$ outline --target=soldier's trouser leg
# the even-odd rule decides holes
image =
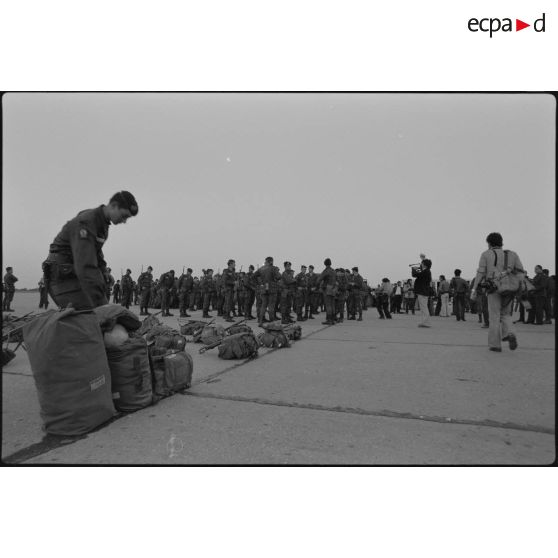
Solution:
[[[278,293],[269,293],[268,312],[270,321],[274,321],[278,319],[277,316],[277,306],[279,298]]]
[[[205,292],[203,298],[203,317],[208,317],[209,315],[209,311],[211,299],[211,295],[209,292]]]
[[[244,298],[244,307],[241,309],[244,313],[244,317],[247,318],[252,315],[252,307],[254,304],[254,291],[252,291],[248,289],[246,292],[246,296]]]
[[[358,295],[355,295],[355,302],[354,300],[355,306],[353,312],[353,316],[355,316],[357,312],[359,316],[360,321],[362,318],[362,309],[360,295],[356,294]]]
[[[270,304],[270,295],[267,293],[262,293],[260,296],[260,306],[258,316],[258,320],[260,325],[262,324],[265,318],[265,314],[269,304]],[[271,307],[270,309],[270,316],[271,314]]]
[[[163,288],[162,290],[161,288],[161,306],[162,314],[164,315],[168,313],[169,313],[169,293],[167,289]]]
[[[324,295],[324,299],[326,315],[326,320],[332,322],[332,324],[335,320],[335,301],[334,296],[328,295]]]
[[[150,290],[148,289],[144,289],[141,291],[140,312],[142,311],[146,313],[148,312],[148,308],[150,295]]]
[[[255,294],[256,302],[256,314],[259,320],[261,310],[262,302],[262,297],[260,292],[258,292]]]
[[[179,307],[180,317],[184,317],[186,313],[186,308],[185,293],[180,292],[178,296],[179,302]]]
[[[230,317],[231,313],[234,309],[233,304],[233,290],[231,289],[226,289],[224,299],[224,307],[223,307],[226,317]]]

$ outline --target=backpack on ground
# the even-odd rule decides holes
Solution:
[[[125,412],[135,411],[150,405],[153,399],[151,371],[147,343],[143,337],[131,338],[117,348],[107,348],[107,355],[112,381],[112,396],[114,404],[117,410]]]
[[[201,333],[200,340],[204,345],[211,345],[218,341],[222,340],[227,335],[223,326],[219,324],[211,324],[204,327]]]
[[[185,351],[165,350],[160,347],[151,347],[150,352],[152,367],[152,371],[153,391],[156,397],[165,397],[182,390],[187,389],[191,386],[193,371],[193,360],[191,355]]]
[[[257,340],[260,346],[264,346],[268,348],[281,348],[290,347],[290,342],[287,336],[284,331],[274,330],[268,330],[257,335]]]
[[[228,327],[227,331],[229,335],[233,335],[239,333],[253,333],[253,331],[251,327],[246,324],[237,324],[239,325],[235,325]]]
[[[218,357],[224,359],[242,359],[253,358],[257,356],[259,344],[255,336],[252,332],[242,332],[224,338],[218,348]]]

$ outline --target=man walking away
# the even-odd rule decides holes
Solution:
[[[513,323],[511,310],[515,295],[502,295],[496,292],[488,292],[487,297],[488,301],[489,323],[488,339],[489,351],[502,352],[501,341],[508,341],[510,350],[516,350],[518,343]],[[496,275],[504,271],[505,254],[503,248],[503,239],[500,233],[489,233],[486,239],[489,249],[481,254],[475,282],[476,285],[483,285],[488,280],[493,279]],[[514,252],[508,249],[508,271],[524,274],[523,267],[518,255]],[[471,297],[476,299],[476,289],[472,289]]]

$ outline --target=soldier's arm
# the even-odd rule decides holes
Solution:
[[[107,304],[104,276],[99,266],[95,238],[95,234],[82,223],[77,223],[70,233],[70,245],[72,252],[74,264],[74,269],[84,293],[89,297],[94,307]],[[103,259],[101,263],[105,263]]]

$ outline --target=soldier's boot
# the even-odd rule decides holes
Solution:
[[[340,323],[344,322],[344,314],[343,310],[340,314],[340,316],[338,320],[339,324]]]
[[[362,321],[362,311],[361,313],[360,311],[359,316],[357,321]]]

